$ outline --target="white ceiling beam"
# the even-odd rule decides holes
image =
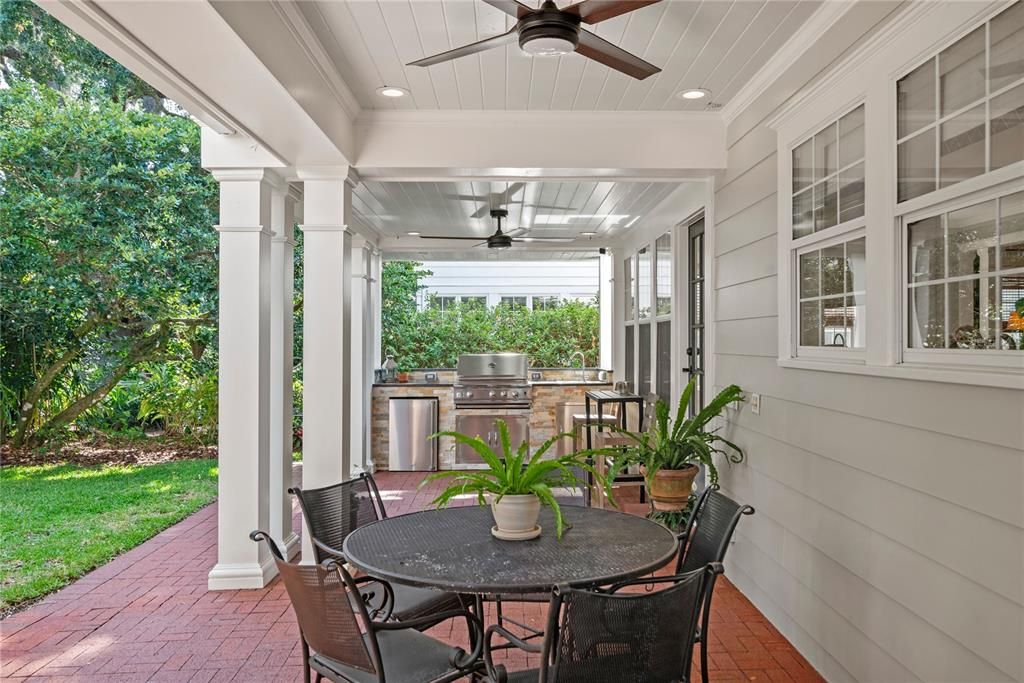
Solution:
[[[703,178],[723,170],[726,163],[725,126],[718,113],[654,112],[529,112],[451,111],[440,112],[364,111],[355,122],[359,143],[356,163],[363,179],[410,180],[431,180],[441,178],[518,179],[534,178],[652,180]]]

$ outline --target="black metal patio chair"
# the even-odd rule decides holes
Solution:
[[[484,658],[490,683],[579,683],[685,683],[689,681],[698,616],[707,592],[722,569],[718,563],[684,574],[627,581],[602,590],[556,589],[551,599],[544,643],[528,643],[497,624],[487,629],[484,645]],[[511,672],[493,661],[493,638],[497,635],[519,649],[540,655],[539,669]],[[648,586],[660,584],[668,587],[652,592],[618,592],[628,586]]]
[[[313,547],[314,559],[318,564],[330,559],[344,559],[342,548],[345,538],[354,530],[368,523],[386,518],[387,513],[375,481],[371,475],[364,473],[354,479],[322,488],[312,489],[290,488],[289,492],[296,496],[300,504]],[[474,597],[394,584],[392,588],[393,602],[389,606],[379,602],[384,596],[363,591],[371,610],[379,612],[387,608],[395,620],[403,622],[451,610],[458,610],[473,604]]]
[[[390,585],[372,577],[353,578],[345,569],[343,558],[329,558],[323,564],[305,565],[287,562],[267,532],[253,531],[249,537],[256,542],[265,541],[271,550],[298,621],[303,654],[304,682],[309,683],[312,670],[317,672],[316,683],[324,679],[351,683],[444,683],[470,675],[481,669],[482,625],[477,617],[465,609],[452,610],[405,622],[381,621],[372,619],[364,600],[351,597],[362,592],[367,584],[373,584],[375,589],[390,593]],[[416,630],[445,620],[463,617],[475,646],[471,653],[437,640]]]
[[[680,549],[676,565],[677,574],[693,571],[710,563],[722,563],[724,559],[737,524],[742,516],[755,514],[754,508],[748,505],[741,505],[720,492],[717,484],[706,488],[698,498],[688,520],[679,535]],[[703,683],[708,683],[707,651],[710,611],[716,577],[712,577],[707,593],[707,598],[703,606],[700,624],[696,629],[695,641],[701,644],[701,670]]]

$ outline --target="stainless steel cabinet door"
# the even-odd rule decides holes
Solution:
[[[455,422],[456,431],[471,436],[476,436],[480,438],[499,454],[501,450],[499,432],[496,424],[497,420],[504,420],[508,427],[511,441],[513,448],[518,448],[519,444],[529,440],[529,415],[457,414]],[[480,456],[469,446],[460,443],[456,445],[455,456],[455,465],[464,464],[477,465],[482,463]]]

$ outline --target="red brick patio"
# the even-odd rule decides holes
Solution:
[[[257,680],[301,680],[301,659],[296,627],[283,586],[277,580],[264,590],[207,592],[207,573],[216,561],[216,507],[214,503],[41,602],[0,622],[0,677],[6,680],[200,681]],[[726,579],[718,582],[712,611],[709,673],[712,681],[819,681],[823,680],[764,617]],[[390,515],[423,509],[433,497],[430,489],[416,490],[422,475],[411,473],[383,473],[377,476]],[[515,619],[540,626],[546,606],[538,604],[506,605],[506,612]],[[462,643],[466,635],[446,623],[433,632],[441,637]],[[509,660],[509,668],[520,668],[534,663],[522,656]]]

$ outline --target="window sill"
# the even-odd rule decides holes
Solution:
[[[869,365],[858,362],[825,361],[790,358],[781,358],[777,360],[778,366],[784,368],[831,372],[882,377],[914,381],[925,381],[1024,390],[1024,372],[1012,369],[985,369],[974,367],[932,367],[906,363],[894,366]]]

